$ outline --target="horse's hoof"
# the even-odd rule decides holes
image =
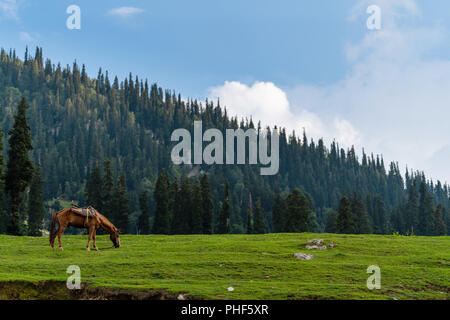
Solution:
[[[94,249],[97,251],[99,251],[99,249],[97,248]]]
[[[91,251],[91,249],[89,248],[85,248],[88,250],[86,251]]]
[[[65,250],[61,247],[59,248],[61,252],[62,251]]]

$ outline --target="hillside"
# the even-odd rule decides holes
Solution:
[[[66,268],[70,265],[78,265],[81,269],[81,280],[91,288],[120,288],[136,292],[144,291],[165,292],[175,298],[181,292],[187,297],[209,299],[450,299],[450,237],[417,237],[362,235],[339,235],[323,234],[319,236],[328,244],[333,241],[338,247],[325,250],[306,250],[305,245],[318,234],[300,234],[234,235],[218,236],[121,236],[122,246],[118,249],[109,249],[111,243],[105,235],[98,238],[100,252],[85,252],[86,236],[63,236],[64,252],[52,251],[46,238],[12,237],[0,235],[0,299],[15,298],[29,299],[47,297],[64,299],[67,295],[64,288],[67,277]],[[369,265],[378,265],[381,269],[381,290],[368,290],[366,286],[367,275],[366,270]],[[299,252],[314,254],[314,258],[308,261],[295,258],[293,254]],[[46,281],[33,287],[30,282]],[[233,287],[235,291],[229,292],[227,287]]]
[[[219,211],[226,183],[230,184],[230,224],[232,233],[245,233],[250,196],[255,201],[259,198],[265,219],[265,229],[269,232],[275,231],[271,213],[275,197],[279,193],[285,196],[298,187],[308,198],[317,223],[312,224],[310,232],[324,232],[330,209],[336,209],[342,196],[358,192],[365,200],[376,233],[391,233],[395,231],[406,234],[419,229],[420,220],[417,214],[409,218],[409,212],[402,207],[408,201],[411,185],[422,186],[432,195],[435,206],[442,204],[443,219],[450,231],[450,202],[448,185],[437,181],[431,181],[421,172],[404,171],[395,163],[385,165],[382,156],[365,153],[359,159],[354,148],[344,149],[336,141],[327,147],[323,140],[311,140],[306,134],[290,133],[279,127],[280,139],[280,174],[267,177],[260,176],[259,165],[203,165],[199,168],[173,165],[170,159],[171,147],[170,136],[174,129],[185,128],[192,131],[194,120],[203,120],[203,129],[216,128],[223,132],[227,128],[249,128],[258,126],[257,119],[238,119],[228,114],[220,102],[189,100],[182,100],[181,95],[131,75],[122,81],[117,78],[110,79],[107,71],[99,70],[97,78],[89,78],[85,65],[62,66],[44,58],[42,48],[37,48],[34,55],[26,53],[23,59],[18,57],[15,51],[0,50],[0,127],[6,140],[13,123],[17,105],[22,97],[26,97],[29,107],[27,113],[33,139],[32,157],[34,162],[41,165],[43,171],[45,200],[50,201],[57,198],[68,201],[73,200],[81,205],[88,205],[85,193],[87,182],[96,168],[101,168],[105,159],[110,159],[114,182],[122,172],[125,176],[130,209],[128,232],[136,233],[139,216],[139,196],[144,190],[153,193],[157,176],[164,167],[171,177],[181,179],[184,174],[206,171],[210,178],[215,213]],[[153,218],[155,203],[150,196],[150,225]],[[0,234],[8,219],[0,216]],[[111,217],[102,205],[94,204],[100,211]],[[371,210],[375,199],[380,205],[380,210]],[[377,219],[381,213],[384,219]],[[427,236],[433,233],[420,233]]]

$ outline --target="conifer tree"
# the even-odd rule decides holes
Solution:
[[[200,182],[196,181],[192,186],[192,194],[191,203],[190,210],[191,208],[190,227],[190,232],[188,233],[195,234],[203,234],[203,205],[202,190]]]
[[[115,209],[117,213],[117,226],[121,231],[121,233],[128,233],[128,228],[130,212],[130,208],[129,201],[127,197],[127,189],[125,175],[122,173],[119,177],[115,189],[114,193],[115,205]]]
[[[373,199],[373,229],[375,234],[386,234],[388,228],[387,221],[387,214],[386,207],[384,202],[379,194],[377,194]]]
[[[434,221],[434,210],[433,200],[424,182],[422,182],[420,186],[420,191],[419,189],[420,197],[420,201],[419,210],[420,214],[419,219],[418,235],[427,236],[433,235],[435,230]]]
[[[101,172],[97,165],[92,171],[90,177],[89,182],[88,180],[85,193],[86,201],[86,206],[91,206],[100,211],[101,213],[101,208],[103,208],[103,198],[102,194],[103,182]],[[113,217],[109,217],[114,223],[118,215],[116,213]]]
[[[371,228],[368,215],[362,198],[359,194],[355,192],[352,197],[351,202],[351,206],[353,214],[355,218],[356,232],[358,234],[370,234],[371,232]]]
[[[329,210],[328,216],[325,228],[325,232],[328,233],[337,233],[337,223],[338,213],[334,210]]]
[[[300,190],[297,187],[288,197],[286,201],[286,210],[287,214],[286,221],[286,232],[291,233],[300,233],[309,231],[310,220],[310,204],[307,197],[304,196]]]
[[[25,191],[31,182],[34,168],[29,156],[29,151],[33,150],[30,128],[27,122],[26,113],[27,106],[25,98],[23,98],[18,106],[18,111],[14,118],[14,123],[13,127],[9,132],[10,137],[9,140],[8,161],[5,185],[5,192],[9,195],[10,207],[10,217],[7,232],[12,235],[20,235],[24,229],[19,210],[23,197]]]
[[[7,219],[6,215],[7,211],[6,202],[5,187],[4,183],[5,173],[5,163],[3,153],[3,131],[0,127],[0,234],[4,234],[6,231]]]
[[[202,202],[203,224],[203,234],[213,234],[213,203],[208,176],[206,174],[202,176],[201,182]]]
[[[114,211],[114,200],[113,196],[114,188],[114,179],[111,166],[111,159],[105,159],[103,165],[103,169],[104,173],[102,181],[102,190],[101,188],[102,196],[102,205],[101,212],[107,217],[113,217]]]
[[[343,196],[340,202],[338,211],[337,224],[337,232],[341,234],[354,234],[356,231],[355,217],[354,217],[349,199],[345,196]]]
[[[285,201],[282,197],[280,193],[277,193],[272,210],[272,214],[273,228],[275,233],[280,233],[285,231],[285,218],[286,214]]]
[[[265,228],[264,215],[263,210],[261,206],[261,202],[259,198],[256,202],[255,206],[254,225],[254,233],[257,234],[264,234],[265,232]]]
[[[169,229],[169,177],[163,168],[156,182],[154,193],[154,197],[156,205],[155,215],[153,227],[152,232],[154,234],[169,234],[170,230]]]
[[[150,211],[148,203],[149,199],[148,198],[148,190],[147,192],[146,190],[141,193],[139,198],[140,210],[141,213],[139,217],[139,233],[145,235],[151,234],[150,233],[150,228],[149,221]]]
[[[404,219],[405,223],[406,233],[412,235],[418,232],[419,218],[419,196],[415,184],[411,184],[408,191],[408,200],[404,212]]]
[[[30,188],[28,207],[28,236],[42,236],[43,221],[45,213],[43,197],[43,186],[44,182],[41,175],[41,168],[37,165],[35,168]]]
[[[247,222],[247,234],[252,234],[254,233],[253,222],[253,203],[251,193],[249,195],[249,201],[248,206],[246,210]]]
[[[434,219],[435,230],[434,235],[438,236],[442,236],[446,235],[447,232],[445,224],[443,220],[442,211],[442,206],[440,203],[435,210]]]
[[[221,207],[217,229],[217,234],[226,234],[230,233],[230,197],[229,186],[228,181],[225,186],[225,189],[224,200]]]

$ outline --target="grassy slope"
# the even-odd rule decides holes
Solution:
[[[78,265],[81,269],[82,281],[89,281],[92,286],[113,287],[136,289],[165,289],[173,293],[183,292],[196,297],[211,299],[419,299],[450,299],[450,237],[432,238],[419,237],[336,235],[325,234],[271,234],[267,235],[159,236],[121,236],[121,249],[111,249],[88,252],[84,249],[87,236],[63,236],[64,252],[52,251],[46,238],[14,237],[0,236],[0,281],[11,280],[37,281],[44,280],[67,280],[66,268],[70,265]],[[369,291],[366,286],[368,275],[365,271],[369,265],[380,265],[382,290]],[[337,243],[339,247],[322,251],[304,249],[308,239],[318,238]],[[312,253],[316,257],[308,262],[293,258],[296,252]],[[108,248],[111,244],[107,236],[100,236],[98,240],[99,248]],[[226,291],[231,286],[235,288],[233,292]]]

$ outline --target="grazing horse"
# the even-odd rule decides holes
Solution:
[[[104,216],[94,209],[95,214],[91,216],[84,216],[80,215],[80,210],[69,208],[53,214],[51,223],[50,234],[50,244],[54,251],[54,242],[57,235],[60,250],[63,250],[61,239],[61,237],[67,227],[71,226],[77,228],[84,228],[89,230],[89,236],[86,248],[89,252],[91,239],[93,239],[94,250],[98,250],[96,243],[96,230],[100,227],[110,234],[110,239],[116,248],[120,248],[119,230]],[[56,221],[59,223],[59,229],[55,230]]]

